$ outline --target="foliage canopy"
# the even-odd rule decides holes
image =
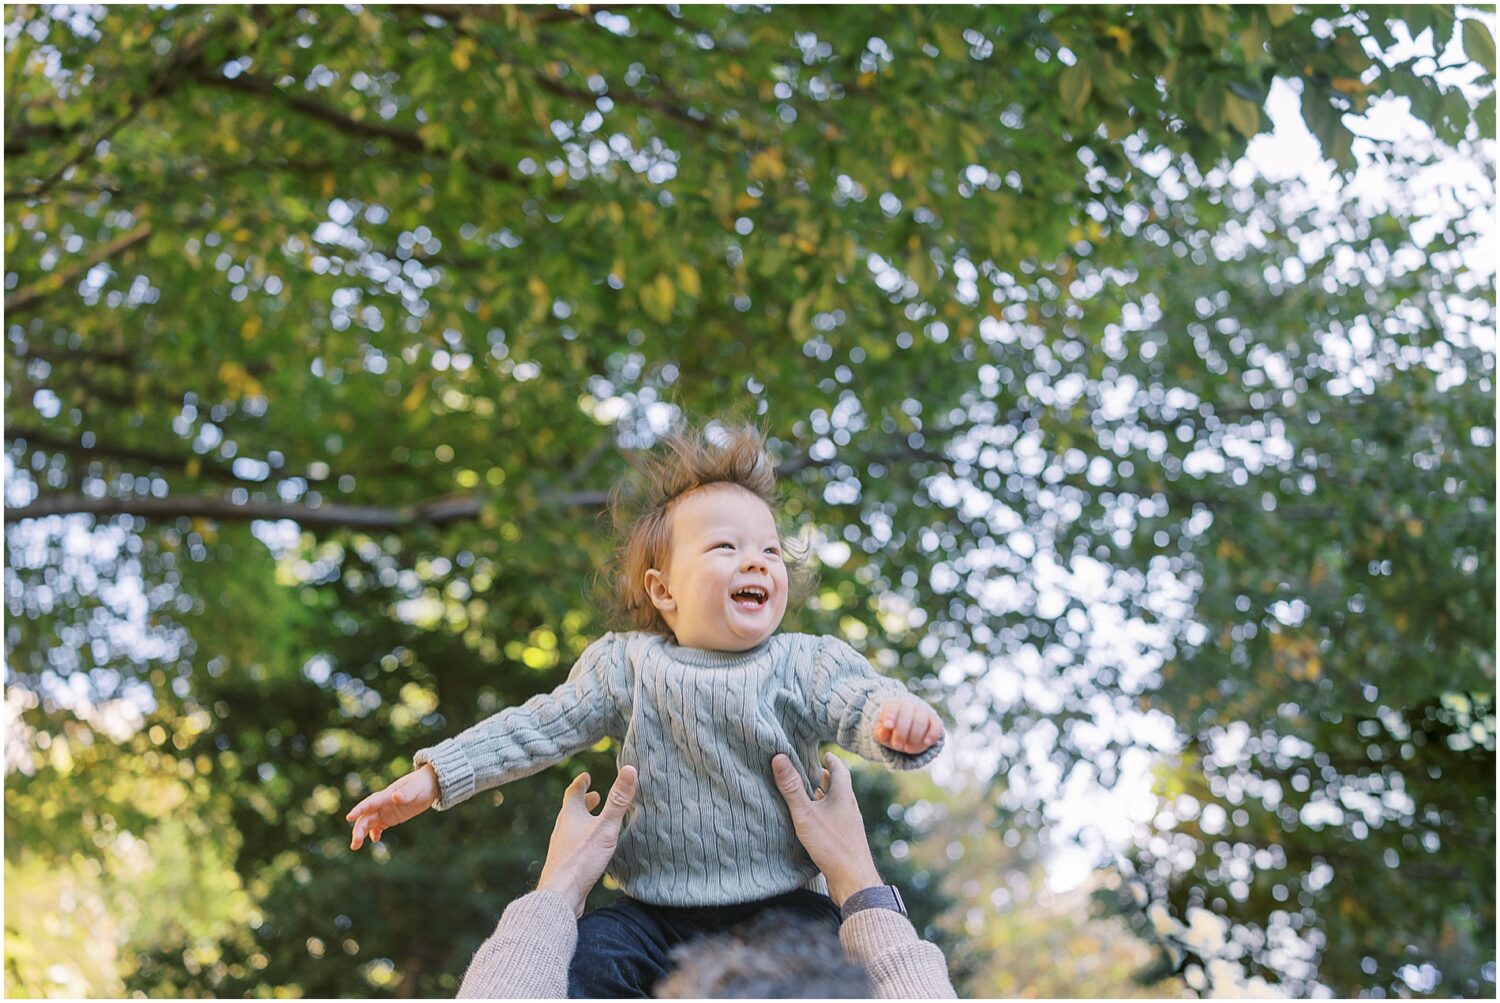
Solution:
[[[126,832],[216,832],[256,913],[251,933],[218,932],[216,914],[158,934],[127,963],[127,986],[152,992],[441,994],[539,862],[562,767],[468,810],[429,820],[370,857],[347,858],[338,807],[405,766],[413,749],[557,682],[599,626],[583,587],[609,554],[597,513],[627,450],[647,446],[671,413],[764,415],[793,488],[790,512],[820,546],[822,588],[788,628],[839,632],[950,708],[995,754],[996,827],[1043,825],[1047,775],[1114,778],[1141,710],[1171,718],[1186,751],[1160,793],[1192,823],[1152,834],[1126,888],[1180,917],[1201,908],[1234,921],[1240,962],[1290,986],[1412,991],[1403,966],[1434,964],[1444,992],[1493,992],[1494,281],[1462,265],[1477,224],[1350,205],[1319,219],[1287,184],[1232,185],[1224,167],[1271,126],[1262,106],[1277,80],[1300,91],[1304,120],[1338,168],[1384,159],[1401,178],[1422,154],[1353,134],[1371,102],[1398,97],[1448,146],[1482,159],[1494,134],[1493,40],[1483,22],[1444,6],[948,7],[114,7],[86,13],[17,5],[6,21],[6,308],[8,673],[26,753],[6,782],[7,877],[33,860],[94,858]],[[1482,70],[1479,107],[1410,58],[1380,56],[1427,32],[1440,51],[1454,35]],[[1168,971],[1207,970],[1206,948],[1137,910]],[[145,694],[146,720],[120,737],[61,693],[84,692],[95,705]],[[1479,877],[1468,899],[1407,881],[1422,869]],[[263,542],[291,526],[292,553],[277,559]],[[913,833],[871,812],[885,844]],[[78,515],[93,516],[95,555],[77,538]]]

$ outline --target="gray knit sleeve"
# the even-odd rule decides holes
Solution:
[[[876,741],[873,734],[879,709],[887,701],[900,697],[918,699],[898,681],[879,675],[866,657],[838,638],[824,635],[813,652],[803,680],[810,717],[821,741],[831,741],[867,759],[883,763],[900,770],[921,768],[937,756],[944,744],[944,737],[923,753],[910,755],[885,747]]]
[[[563,685],[549,693],[536,695],[521,705],[506,708],[456,736],[419,752],[412,758],[416,767],[430,763],[438,774],[440,795],[433,807],[443,811],[479,792],[535,773],[587,747],[609,734],[620,732],[629,691],[625,676],[623,635],[608,634],[591,644],[580,656]]]

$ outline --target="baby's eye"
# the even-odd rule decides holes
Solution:
[[[715,549],[724,547],[728,547],[732,548],[734,546],[728,542],[720,542],[722,543],[716,544]]]

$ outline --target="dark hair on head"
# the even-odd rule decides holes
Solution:
[[[673,950],[670,963],[675,965],[657,982],[654,993],[659,998],[870,998],[873,989],[867,971],[845,958],[836,925],[782,910],[771,910],[727,933],[700,938]]]
[[[609,509],[617,544],[608,597],[612,618],[621,629],[645,630],[671,636],[671,628],[650,600],[644,584],[647,570],[664,568],[672,546],[672,513],[676,503],[691,492],[714,485],[733,485],[752,493],[770,508],[783,544],[789,584],[788,611],[804,602],[812,580],[805,547],[789,546],[775,478],[775,464],[765,448],[765,432],[746,422],[729,424],[711,423],[702,427],[686,426],[662,438],[655,450],[625,455],[630,469],[611,493]]]

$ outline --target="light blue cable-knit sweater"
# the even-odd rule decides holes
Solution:
[[[683,647],[656,633],[609,633],[586,648],[561,687],[499,712],[455,737],[416,753],[414,763],[433,765],[441,788],[436,808],[447,809],[480,791],[535,773],[609,736],[618,741],[617,765],[635,765],[639,775],[636,802],[628,811],[609,873],[628,896],[655,905],[704,906],[753,901],[814,885],[818,871],[798,842],[785,804],[776,788],[769,763],[776,753],[787,753],[811,789],[817,778],[819,742],[831,741],[861,756],[905,770],[923,766],[939,753],[942,740],[920,755],[906,755],[880,745],[872,736],[878,709],[891,698],[910,695],[902,684],[877,674],[867,658],[836,637],[777,633],[755,648],[734,654]]]

